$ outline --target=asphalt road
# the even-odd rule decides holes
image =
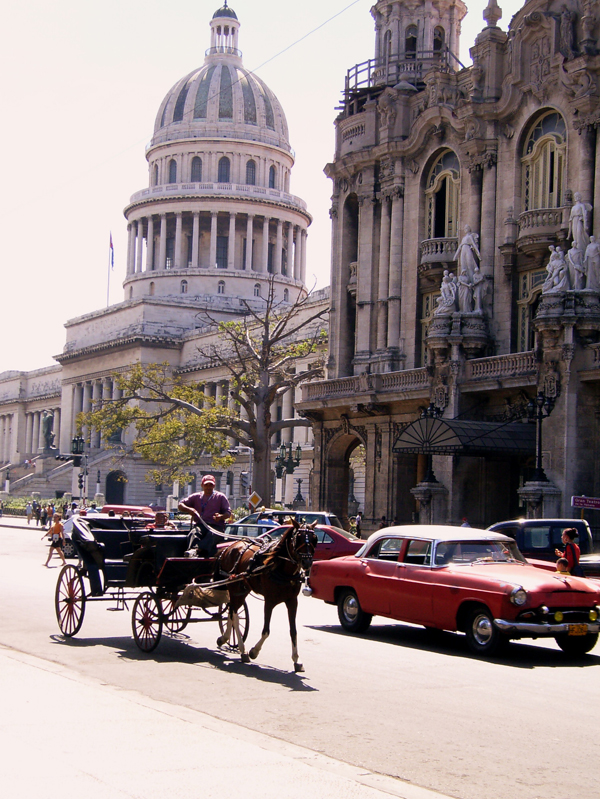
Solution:
[[[307,672],[293,674],[285,608],[275,610],[271,634],[257,662],[242,666],[237,656],[216,649],[217,624],[194,624],[174,638],[164,638],[156,652],[144,656],[132,642],[129,612],[110,612],[111,603],[89,604],[80,635],[67,641],[58,633],[52,598],[59,568],[42,568],[47,551],[39,530],[12,530],[0,527],[0,644],[63,666],[115,688],[140,692],[150,700],[205,714],[362,768],[461,799],[494,799],[517,796],[521,799],[563,799],[598,795],[598,721],[600,714],[600,646],[578,663],[569,661],[552,641],[512,644],[504,657],[485,662],[468,655],[463,636],[448,633],[431,639],[423,629],[377,620],[365,636],[346,635],[339,627],[335,608],[301,596],[299,615],[299,652]],[[250,599],[250,644],[259,638],[262,609],[260,601]]]

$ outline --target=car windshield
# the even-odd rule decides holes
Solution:
[[[458,542],[439,542],[436,547],[435,564],[441,566],[451,564],[468,565],[473,564],[509,562],[527,563],[514,542],[490,541],[460,541]]]

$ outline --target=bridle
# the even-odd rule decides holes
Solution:
[[[310,527],[305,527],[297,529],[291,538],[286,538],[286,550],[289,559],[306,571],[311,567],[317,542],[316,535]],[[302,542],[298,543],[299,538],[303,538]]]

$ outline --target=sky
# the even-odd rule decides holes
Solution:
[[[145,148],[151,139],[156,113],[166,93],[184,75],[201,65],[210,42],[209,21],[222,0],[86,0],[25,0],[7,5],[3,12],[4,40],[0,55],[0,95],[3,109],[0,137],[4,189],[0,201],[1,260],[0,371],[25,371],[49,366],[65,344],[64,321],[123,300],[127,233],[123,210],[131,195],[149,184]],[[246,68],[256,72],[276,94],[286,113],[296,159],[290,191],[304,199],[314,220],[309,230],[307,284],[320,288],[329,285],[331,185],[322,170],[333,157],[334,123],[347,69],[374,56],[374,29],[370,9],[375,0],[286,0],[230,0],[241,24],[239,44]],[[485,25],[482,15],[486,0],[466,0],[470,10],[462,25],[460,61],[470,65],[469,48]],[[498,25],[505,29],[523,0],[498,0],[504,14]],[[113,233],[115,269],[109,274],[109,237]]]

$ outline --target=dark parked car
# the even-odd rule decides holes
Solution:
[[[509,536],[515,540],[522,554],[529,560],[545,561],[555,563],[556,559],[555,549],[564,549],[561,539],[562,531],[567,528],[576,528],[578,535],[576,541],[581,551],[581,565],[585,576],[600,578],[600,554],[593,554],[593,544],[591,532],[587,521],[578,519],[518,519],[496,523],[487,529]]]
[[[333,514],[325,512],[265,509],[250,514],[239,521],[248,524],[255,524],[263,522],[272,526],[280,525],[285,523],[286,519],[297,517],[310,524],[316,521],[318,524],[329,525],[343,530],[342,525],[338,517]]]

